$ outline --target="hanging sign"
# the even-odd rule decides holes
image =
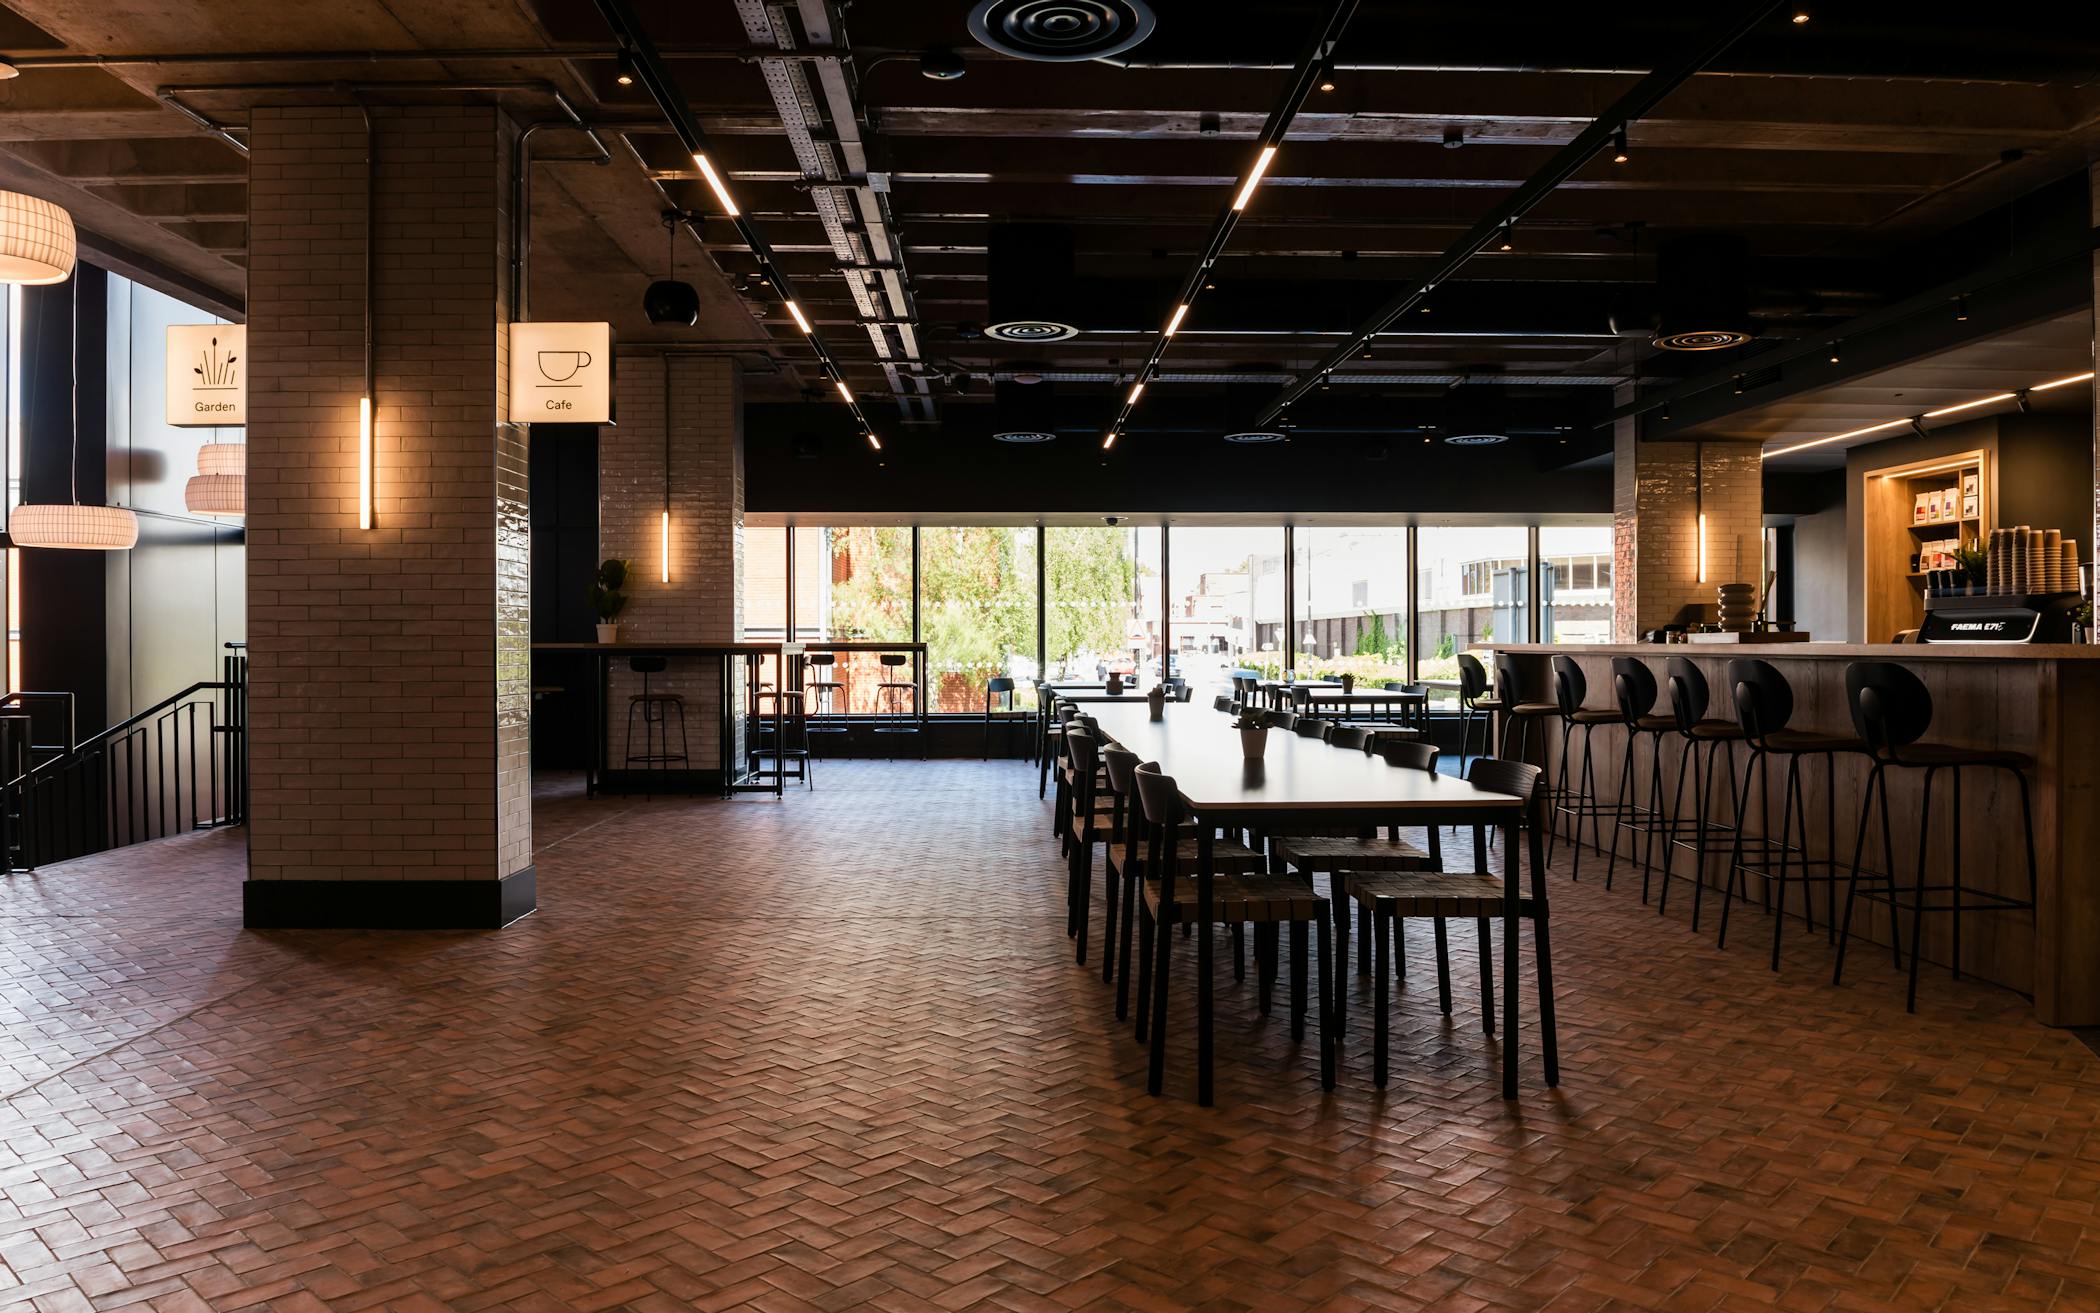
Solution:
[[[614,342],[609,322],[518,322],[510,325],[510,418],[513,423],[613,423]]]
[[[166,331],[166,423],[181,427],[245,426],[248,367],[244,325],[230,324],[170,325]]]

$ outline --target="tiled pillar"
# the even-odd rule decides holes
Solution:
[[[1635,642],[1644,632],[1673,621],[1687,603],[1715,606],[1718,584],[1740,581],[1762,586],[1762,476],[1758,445],[1746,442],[1641,442],[1633,419],[1621,419],[1614,437],[1614,640]],[[1697,579],[1698,515],[1703,509],[1707,522],[1708,574],[1704,584]]]
[[[622,641],[732,642],[741,636],[743,487],[744,479],[740,374],[732,358],[635,353],[621,356],[617,378],[617,425],[599,428],[600,555],[630,561],[629,601],[620,618]],[[720,769],[719,680],[714,667],[675,659],[669,672],[651,679],[652,691],[667,689],[685,697],[685,746],[692,770],[711,776]],[[640,679],[616,663],[608,703],[608,763],[615,772],[623,767],[629,695],[640,691]],[[669,469],[670,569],[665,581],[660,538]],[[665,440],[666,368],[669,372],[670,440]]]
[[[2089,408],[2094,424],[2094,454],[2095,512],[2091,535],[2087,539],[2087,561],[2093,565],[2092,577],[2100,580],[2100,404]],[[2095,226],[2100,228],[2100,163],[2093,163],[2088,169],[2091,200],[2091,213]],[[2096,316],[2100,316],[2100,250],[2092,255],[2093,303]],[[2089,626],[2088,642],[2100,643],[2100,625]],[[2095,395],[2100,395],[2100,384],[2095,384]],[[2100,361],[2100,351],[2096,351],[2096,361]],[[2100,317],[2096,317],[2094,323],[2100,323]]]
[[[373,326],[376,343],[374,528],[358,526],[358,401],[364,390],[367,131],[358,107],[256,108],[250,138],[248,581],[252,792],[247,922],[253,926],[495,927],[533,910],[529,759],[529,536],[524,435],[506,416],[508,121],[492,107],[373,107]]]

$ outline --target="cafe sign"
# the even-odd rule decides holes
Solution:
[[[615,423],[613,404],[614,358],[612,326],[605,322],[520,322],[510,325],[510,418],[513,423]]]
[[[245,426],[248,364],[245,326],[234,324],[170,325],[166,331],[166,422],[173,427]]]

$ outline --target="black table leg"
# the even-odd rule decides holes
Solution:
[[[1212,975],[1214,954],[1213,903],[1214,844],[1212,827],[1204,822],[1198,829],[1198,901],[1196,923],[1201,933],[1197,935],[1198,946],[1197,986],[1198,1030],[1198,1102],[1204,1107],[1214,1103],[1213,1080],[1213,1054]]]
[[[1519,1021],[1518,992],[1519,918],[1521,902],[1518,891],[1521,834],[1518,825],[1513,822],[1508,826],[1505,849],[1504,959],[1503,1038],[1503,1094],[1506,1099],[1515,1099],[1518,1093],[1518,1055],[1517,1036]],[[1536,846],[1538,837],[1534,826],[1533,842]],[[1535,850],[1533,860],[1538,860]]]

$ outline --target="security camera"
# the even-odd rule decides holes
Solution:
[[[1112,515],[1103,517],[1105,524],[1111,527],[1116,526],[1120,521],[1120,517]]]

